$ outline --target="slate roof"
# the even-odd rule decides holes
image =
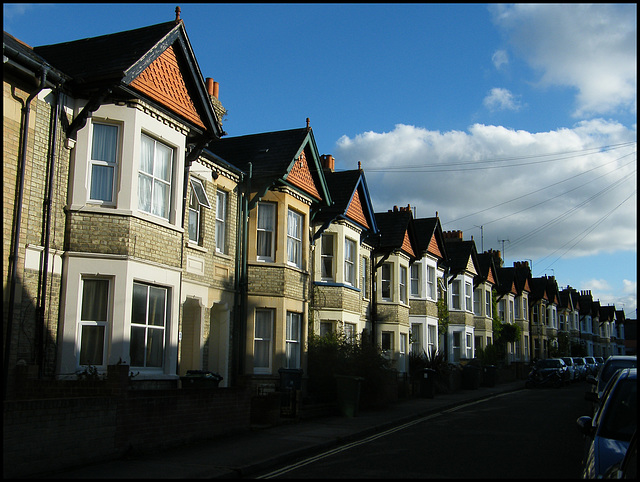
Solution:
[[[321,209],[316,217],[317,222],[325,222],[346,217],[347,211],[357,189],[361,188],[364,194],[365,199],[360,197],[364,213],[370,224],[369,229],[362,225],[361,228],[367,229],[374,234],[378,232],[377,226],[370,200],[369,192],[366,183],[362,169],[353,170],[334,172],[336,171],[324,171],[325,180],[330,193],[333,204]],[[351,222],[358,222],[349,218]]]
[[[34,47],[34,51],[61,70],[74,78],[73,83],[77,85],[104,85],[124,77],[129,69],[148,53],[173,30],[181,27],[173,21],[127,31],[90,38],[56,44]]]
[[[251,181],[252,189],[264,189],[283,181],[304,148],[309,145],[313,159],[308,159],[314,181],[323,190],[322,194],[326,203],[331,200],[317,155],[314,138],[311,130],[306,128],[294,129],[222,138],[211,142],[203,153],[221,158],[244,172],[249,174],[249,163],[251,163]]]
[[[494,282],[497,288],[499,293],[505,293],[510,292],[513,280],[513,276],[503,280],[503,269],[495,267],[495,259],[492,253],[486,252],[477,254],[476,257],[478,261],[478,273],[474,280],[474,285],[477,285],[488,280],[491,269],[493,273]],[[500,291],[500,287],[504,289],[504,291]]]
[[[434,238],[443,257],[443,261],[447,259],[445,243],[440,222],[438,217],[431,217],[429,218],[424,218],[414,219],[413,223],[416,236],[416,245],[419,253],[424,254],[428,251],[430,241]]]
[[[464,240],[445,238],[445,245],[448,257],[447,264],[449,267],[449,275],[451,280],[466,270],[468,264],[469,258],[472,258],[474,264],[477,268],[478,264],[475,242],[471,240],[464,241]]]
[[[411,221],[412,219],[412,214],[410,210],[399,210],[394,211],[375,213],[375,218],[380,234],[376,248],[383,252],[389,252],[402,248],[406,234],[408,233],[410,241],[415,247],[415,235]]]
[[[551,301],[549,296],[546,291],[547,286],[547,282],[546,278],[539,277],[537,278],[530,278],[529,283],[531,290],[529,298],[529,303],[532,304],[544,298],[545,298],[549,301]]]

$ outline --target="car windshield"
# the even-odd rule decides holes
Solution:
[[[580,359],[576,359],[575,358],[574,363],[578,365],[583,365],[585,364],[584,360]]]
[[[572,359],[567,357],[563,357],[562,360],[568,365],[573,365],[573,363]]]
[[[559,360],[549,359],[545,359],[547,360],[539,360],[538,363],[538,367],[541,368],[557,368],[561,366]]]
[[[599,431],[599,436],[610,439],[614,439],[629,442],[637,426],[637,382],[635,378],[625,378],[620,380],[615,388],[610,394],[610,398],[607,402],[600,425]]]
[[[604,366],[600,374],[600,378],[602,383],[606,383],[618,369],[628,368],[632,368],[637,367],[637,360],[628,360],[622,359],[620,360],[612,360]]]
[[[595,364],[596,362],[594,361],[596,360],[591,357],[589,357],[585,358],[586,361],[591,364]]]

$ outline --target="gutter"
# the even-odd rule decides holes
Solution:
[[[12,329],[14,314],[15,296],[17,281],[17,266],[19,255],[22,206],[24,192],[24,188],[27,146],[30,114],[32,102],[39,93],[45,88],[47,76],[49,69],[45,67],[41,73],[40,81],[37,88],[32,92],[23,104],[23,130],[20,143],[21,156],[20,159],[20,173],[16,203],[16,215],[13,228],[14,232],[14,236],[10,254],[11,274],[8,315],[7,320],[7,329],[5,335],[5,340],[3,394],[3,399],[6,399],[9,369],[12,334]]]

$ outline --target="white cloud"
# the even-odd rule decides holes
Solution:
[[[502,88],[493,88],[483,101],[485,107],[490,110],[512,110],[516,111],[520,109],[520,103],[516,98],[509,90]]]
[[[593,5],[571,4],[539,4],[535,5],[515,4],[490,7],[494,15],[494,21],[507,35],[516,52],[541,74],[539,81],[540,86],[569,86],[577,89],[575,116],[611,114],[620,110],[635,113],[637,106],[637,28],[636,24],[637,8],[635,4],[601,4]]]
[[[501,69],[503,65],[508,65],[509,61],[508,57],[508,53],[504,50],[496,50],[492,56],[492,61],[496,69],[499,70]]]
[[[615,122],[598,119],[579,123],[572,127],[535,133],[498,126],[475,124],[466,131],[439,132],[399,123],[390,133],[365,132],[352,138],[344,136],[337,142],[336,159],[346,169],[354,169],[361,160],[376,212],[385,211],[395,206],[416,206],[418,217],[429,217],[438,212],[445,230],[461,229],[467,240],[474,229],[477,245],[481,231],[474,228],[483,225],[485,249],[501,247],[495,240],[508,239],[510,257],[543,259],[547,265],[560,256],[572,258],[619,250],[634,251],[637,246],[635,179],[636,159],[635,149],[636,131]],[[615,146],[603,150],[602,146]]]

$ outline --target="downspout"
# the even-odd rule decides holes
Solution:
[[[244,375],[245,363],[247,312],[248,276],[248,220],[250,208],[249,205],[249,199],[251,192],[251,183],[253,170],[252,163],[248,163],[248,175],[246,181],[246,191],[242,200],[242,221],[241,264],[240,268],[241,278],[239,281],[240,287],[240,322],[238,328],[238,375]]]
[[[43,89],[45,85],[48,69],[44,69],[41,74],[40,82],[36,90],[31,93],[25,102],[22,110],[24,116],[22,136],[20,146],[21,151],[20,168],[20,174],[16,204],[16,215],[14,227],[14,239],[12,245],[12,250],[10,255],[11,269],[11,278],[8,313],[7,324],[7,330],[5,334],[5,345],[4,362],[3,399],[6,399],[10,354],[12,335],[12,330],[14,311],[17,271],[18,254],[20,243],[20,237],[22,206],[25,175],[27,145],[31,103],[34,99]]]
[[[55,106],[53,113],[52,125],[50,127],[50,140],[49,173],[47,195],[45,201],[45,225],[43,257],[41,261],[42,283],[40,303],[38,310],[39,327],[38,332],[40,340],[37,340],[38,356],[38,377],[41,378],[44,370],[44,355],[46,338],[44,338],[48,272],[48,266],[50,243],[51,215],[52,200],[54,176],[56,163],[56,153],[58,129],[58,123],[60,107],[60,93],[57,89],[55,92]]]

